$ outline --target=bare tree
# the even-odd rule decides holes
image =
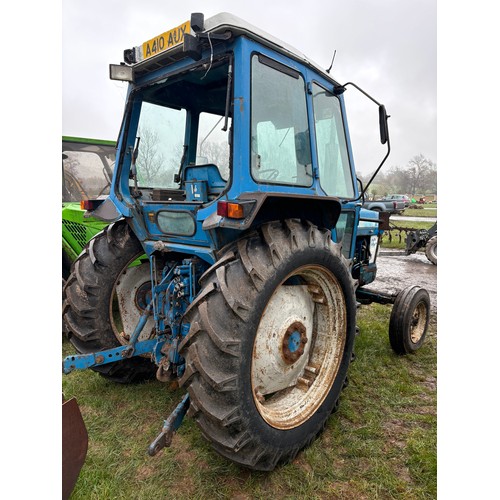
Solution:
[[[409,188],[409,176],[408,171],[404,168],[397,166],[393,166],[389,171],[386,182],[387,184],[388,192],[399,193],[407,193]]]
[[[200,152],[200,156],[206,157],[210,162],[219,165],[224,166],[228,165],[229,159],[229,148],[227,142],[221,141],[222,142],[207,141]]]
[[[158,150],[159,137],[157,132],[147,128],[141,128],[138,133],[140,138],[139,152],[137,160],[138,181],[141,186],[154,186],[157,181],[159,176],[162,172],[162,168],[164,165],[164,156]]]
[[[372,184],[369,194],[375,195],[374,189],[375,185],[377,189],[377,194],[383,196],[392,193],[408,194],[412,196],[419,194],[435,194],[437,191],[437,167],[435,163],[428,159],[422,154],[418,154],[409,160],[409,162],[404,167],[396,166],[391,167],[388,171],[379,173],[376,179],[376,184]],[[372,175],[362,176],[362,180],[365,184]]]
[[[422,154],[418,154],[408,161],[408,170],[410,183],[408,192],[414,195],[418,193],[422,193],[425,185],[432,170],[433,164],[430,160],[426,159]]]
[[[436,164],[429,160],[429,168],[426,175],[422,178],[421,191],[419,192],[426,193],[437,193],[437,168]]]

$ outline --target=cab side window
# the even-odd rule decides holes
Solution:
[[[354,196],[354,187],[348,155],[340,104],[337,97],[320,86],[313,83],[313,96],[314,118],[320,178],[321,186],[327,195],[350,198]]]
[[[305,83],[300,73],[279,63],[261,55],[254,55],[252,60],[251,109],[251,173],[255,180],[262,183],[307,186],[313,185],[309,131],[307,117]]]

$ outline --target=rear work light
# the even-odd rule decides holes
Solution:
[[[131,82],[134,82],[134,77],[133,68],[129,66],[123,64],[119,65],[114,64],[110,64],[109,68],[110,78],[112,80]]]
[[[245,217],[244,209],[243,205],[238,203],[225,201],[219,201],[217,204],[217,215],[224,217],[235,219],[244,219]]]

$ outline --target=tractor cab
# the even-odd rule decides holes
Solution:
[[[131,224],[150,255],[161,241],[165,248],[177,251],[187,245],[196,246],[196,254],[213,264],[216,251],[246,231],[265,222],[282,218],[304,218],[331,230],[338,242],[345,234],[350,237],[342,250],[348,259],[356,255],[355,229],[360,221],[359,194],[350,144],[342,94],[345,88],[297,50],[230,14],[220,14],[207,20],[200,14],[193,14],[191,20],[124,53],[125,62],[110,69],[111,78],[130,81],[127,105],[121,131],[115,175],[106,217],[113,220],[121,214],[132,217]],[[370,237],[378,235],[378,225],[375,221],[368,232]],[[377,220],[377,216],[366,212],[362,218]]]

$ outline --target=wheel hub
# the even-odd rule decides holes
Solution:
[[[426,323],[426,308],[424,303],[419,303],[413,313],[410,326],[410,335],[411,341],[415,344],[419,342],[421,338],[425,331]]]
[[[151,301],[152,294],[151,289],[151,282],[147,281],[140,286],[137,290],[135,294],[135,303],[138,309],[140,309],[142,313]]]
[[[304,354],[304,347],[307,341],[306,327],[300,322],[294,322],[287,329],[283,338],[282,345],[282,356],[285,363],[289,365],[294,363]]]

